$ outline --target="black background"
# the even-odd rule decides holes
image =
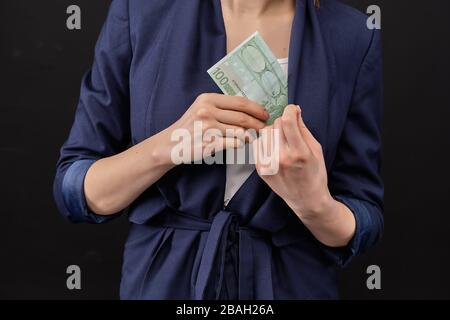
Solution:
[[[77,102],[81,77],[90,66],[96,39],[107,12],[110,1],[104,0],[87,1],[45,0],[41,1],[1,0],[0,5],[1,41],[0,152],[1,175],[0,182],[0,298],[76,299],[80,298],[99,299],[118,298],[122,251],[128,224],[125,216],[106,225],[72,225],[59,216],[52,199],[52,183],[59,149],[68,134]],[[364,11],[370,4],[378,4],[382,10],[385,92],[384,145],[383,173],[386,185],[385,234],[381,243],[368,254],[358,258],[342,272],[341,283],[342,297],[356,299],[450,299],[450,239],[449,180],[450,96],[450,2],[446,0],[431,0],[423,1],[401,0],[369,1],[355,0],[346,2]],[[72,4],[80,5],[82,12],[82,31],[69,31],[66,27],[66,8]],[[82,290],[66,290],[66,267],[73,263],[82,268]],[[373,291],[366,289],[366,267],[372,264],[380,265],[382,274],[382,289]]]

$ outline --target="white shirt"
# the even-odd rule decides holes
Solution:
[[[252,173],[255,169],[253,161],[249,161],[253,156],[252,148],[249,144],[245,144],[246,159],[246,163],[242,164],[226,164],[226,181],[224,199],[224,205],[226,206],[232,198],[248,178]],[[288,65],[288,57],[283,59],[278,59],[278,61],[287,75]],[[231,163],[235,163],[234,161]]]

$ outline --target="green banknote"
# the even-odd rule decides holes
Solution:
[[[259,34],[257,31],[207,71],[208,73],[220,88],[224,94],[232,96],[242,96],[259,103],[265,107],[269,113],[270,117],[267,123],[272,124],[276,118],[282,115],[284,108],[288,105],[287,86],[287,76],[278,62],[275,56]]]

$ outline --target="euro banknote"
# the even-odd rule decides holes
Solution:
[[[238,46],[208,70],[208,73],[224,94],[232,96],[243,96],[264,106],[269,113],[270,117],[267,123],[272,124],[276,118],[282,115],[284,108],[288,105],[287,84],[287,76],[278,62],[275,56],[258,32],[255,32]]]

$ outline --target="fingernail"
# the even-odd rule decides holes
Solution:
[[[300,112],[302,111],[300,105],[297,105],[298,108]]]

